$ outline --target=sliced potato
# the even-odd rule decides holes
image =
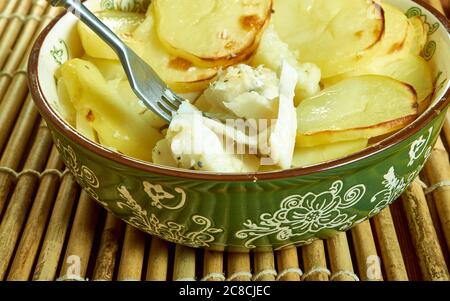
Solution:
[[[57,109],[58,111],[66,122],[75,127],[76,122],[77,114],[71,99],[65,82],[63,78],[59,74],[56,79],[57,81],[57,92],[58,96]]]
[[[99,70],[107,81],[116,80],[121,80],[126,78],[126,75],[122,65],[118,60],[112,60],[106,59],[96,58],[86,56],[81,58],[94,64]]]
[[[212,79],[214,79],[217,73],[216,69],[209,68],[205,69],[194,66],[191,62],[181,58],[171,56],[162,45],[157,36],[154,26],[153,18],[151,15],[144,18],[141,14],[108,11],[97,14],[101,19],[105,19],[108,26],[123,39],[125,43],[129,46],[149,64],[153,67],[158,74],[172,89],[179,93],[195,92],[204,90]],[[120,73],[121,66],[114,52],[93,32],[80,23],[79,28],[80,35],[86,53],[89,57],[88,59],[98,66],[107,79]],[[125,24],[124,28],[121,24]]]
[[[417,95],[412,87],[388,77],[375,75],[364,75],[345,79],[325,89],[315,96],[302,101],[297,110],[298,122],[297,142],[299,146],[311,146],[340,141],[365,139],[389,133],[403,127],[416,118],[418,112]]]
[[[336,143],[341,142],[364,139],[365,140],[390,134],[403,128],[415,120],[416,116],[407,116],[405,117],[370,127],[353,129],[338,131],[329,131],[308,135],[304,135],[297,133],[296,142],[296,147],[311,147]]]
[[[385,26],[383,35],[378,43],[373,47],[364,52],[362,62],[358,67],[365,65],[368,61],[375,57],[393,56],[398,54],[407,49],[407,43],[409,24],[408,19],[404,13],[397,8],[393,6],[383,2],[382,6],[384,14]]]
[[[152,111],[145,106],[145,105],[137,96],[133,91],[128,81],[125,79],[117,83],[117,90],[120,95],[123,99],[127,99],[130,105],[130,109],[136,113],[137,115],[148,123],[148,125],[156,129],[160,129],[168,123]]]
[[[258,170],[258,172],[264,173],[273,172],[279,171],[281,169],[278,166],[274,165],[261,165]]]
[[[100,59],[88,57],[84,57],[83,60],[93,63],[102,74],[104,78],[111,87],[113,89],[117,91],[123,99],[127,99],[130,104],[130,109],[137,114],[149,124],[152,128],[158,129],[164,126],[166,122],[146,107],[133,91],[128,81],[122,66],[120,62],[113,60]]]
[[[104,11],[96,13],[96,16],[110,28],[115,33],[130,47],[133,49],[137,48],[136,42],[132,37],[133,32],[144,20],[144,15],[136,13],[113,11]],[[80,36],[83,47],[87,55],[96,58],[115,60],[119,60],[117,56],[110,46],[106,44],[103,40],[82,22],[78,21],[78,32]]]
[[[367,67],[370,74],[376,74],[388,76],[410,85],[416,90],[419,103],[423,102],[432,93],[434,88],[432,71],[428,63],[421,57],[407,53],[405,56],[396,60],[384,63],[380,61],[376,61]]]
[[[416,91],[419,104],[421,104],[427,100],[429,96],[433,93],[434,87],[432,71],[428,63],[421,57],[407,53],[406,54],[393,60],[385,57],[381,57],[376,59],[365,66],[357,70],[348,73],[324,80],[325,86],[329,86],[338,82],[347,77],[369,74],[383,75],[411,85]]]
[[[422,51],[425,46],[428,37],[427,34],[427,30],[423,21],[420,16],[415,16],[407,20],[409,23],[409,28],[407,42],[407,47],[410,53],[417,55],[421,55]]]
[[[427,36],[423,21],[417,16],[407,20],[407,28],[405,37],[403,41],[399,40],[395,43],[390,42],[392,46],[390,46],[386,41],[382,41],[381,45],[385,45],[384,49],[380,47],[378,56],[375,58],[384,58],[387,60],[392,60],[396,58],[400,58],[406,55],[411,54],[420,56],[427,40]],[[392,20],[394,16],[397,20],[396,27],[398,29],[400,29],[400,24],[404,24],[405,16],[394,7],[395,14],[390,13],[388,16]],[[392,27],[391,26],[388,31],[393,34]],[[397,38],[399,35],[395,32]]]
[[[76,128],[79,133],[84,136],[90,140],[99,143],[98,138],[96,132],[93,127],[90,121],[85,117],[89,115],[89,109],[82,109],[76,112]]]
[[[368,143],[368,139],[359,139],[361,140],[348,141],[333,143],[326,145],[321,145],[313,147],[308,147],[296,148],[293,159],[292,163],[293,167],[304,167],[326,162],[340,158],[357,152],[362,150],[367,147]]]
[[[146,20],[135,32],[134,37],[141,42],[140,47],[137,52],[161,77],[172,89],[179,93],[185,93],[203,91],[217,75],[217,69],[211,68],[203,68],[195,66],[193,63],[180,57],[171,56],[162,45],[157,35],[152,16],[147,16]]]
[[[374,55],[370,52],[364,54],[365,50],[372,48],[379,42],[383,35],[384,29],[384,17],[383,10],[374,1],[360,0],[330,0],[278,0],[273,3],[275,12],[272,17],[277,31],[283,41],[287,42],[291,50],[299,51],[299,61],[314,63],[320,67],[324,78],[330,77],[353,69],[361,60],[361,55]]]
[[[167,48],[174,56],[178,56],[193,62],[197,65],[205,67],[228,66],[248,58],[257,46],[261,35],[271,16],[272,0],[179,0],[175,1],[169,0],[156,0],[152,2],[159,38]]]
[[[61,66],[60,76],[65,82],[71,100],[78,114],[78,122],[77,126],[85,133],[89,133],[87,123],[94,129],[98,136],[98,141],[103,145],[117,150],[117,151],[135,158],[147,161],[151,161],[152,157],[151,151],[162,136],[158,131],[150,126],[144,118],[140,118],[136,112],[129,108],[133,105],[132,100],[121,97],[117,90],[108,83],[94,64],[80,59],[72,59]],[[82,117],[84,117],[82,124],[80,121]]]

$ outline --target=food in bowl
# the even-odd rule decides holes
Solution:
[[[427,27],[420,17],[408,18],[398,9],[388,4],[365,0],[313,1],[283,0],[225,1],[185,1],[153,0],[145,15],[131,12],[101,11],[96,14],[156,71],[174,91],[183,95],[189,102],[184,103],[169,125],[148,109],[132,92],[115,52],[80,21],[78,31],[85,55],[66,61],[56,73],[61,113],[67,121],[86,137],[124,155],[161,165],[203,171],[230,173],[245,173],[305,167],[339,158],[360,151],[413,122],[428,107],[434,88],[431,67],[421,55],[427,38]]]
[[[302,160],[306,167],[272,171],[273,166],[261,167],[259,172],[247,173],[234,173],[210,172],[177,168],[151,163],[128,156],[89,139],[65,120],[62,98],[58,96],[55,75],[64,63],[72,59],[86,57],[77,28],[79,20],[71,14],[65,14],[52,21],[39,37],[32,49],[29,64],[30,91],[54,138],[55,144],[71,173],[88,194],[103,207],[132,226],[166,240],[187,246],[229,251],[270,250],[311,243],[315,239],[326,239],[341,231],[345,231],[375,215],[395,201],[418,175],[440,133],[449,104],[450,47],[449,26],[447,19],[427,4],[408,0],[385,0],[384,2],[400,9],[409,19],[420,17],[427,30],[427,41],[421,56],[431,66],[434,90],[431,98],[420,103],[426,110],[404,128],[369,141],[373,144],[360,151],[369,139],[359,139],[297,148],[293,160]],[[148,6],[148,0],[107,1],[87,0],[83,3],[95,12],[113,9],[142,16]],[[179,75],[183,79],[170,85],[185,93],[208,88],[210,80],[202,76],[199,81],[168,68],[162,69],[166,74]],[[335,82],[362,74],[351,75],[347,72],[327,79],[322,76],[320,87],[322,92]],[[104,66],[104,77],[109,79],[122,67],[110,68],[110,60],[95,59],[96,64]],[[110,88],[108,96],[116,100],[123,93],[130,90]],[[263,36],[269,36],[267,29],[260,40],[259,51],[263,46]],[[316,136],[330,141],[325,131]],[[274,61],[269,59],[263,67],[274,71],[269,63]],[[279,51],[258,53],[276,54],[289,47],[280,47]],[[310,165],[311,158],[325,163]],[[160,122],[147,114],[149,123]],[[295,61],[284,59],[295,70]],[[333,137],[345,136],[348,131],[343,131]],[[118,114],[113,121],[119,120],[123,114]],[[301,89],[296,89],[296,96],[300,95]],[[335,160],[329,159],[337,156],[343,157]],[[340,53],[350,52],[344,48]],[[124,117],[123,122],[130,122]],[[337,44],[334,48],[344,46]]]

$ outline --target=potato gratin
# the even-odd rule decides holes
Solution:
[[[60,98],[59,109],[65,120],[86,137],[108,148],[128,156],[166,166],[213,172],[245,172],[268,171],[308,166],[336,159],[359,151],[410,124],[428,107],[434,88],[430,67],[421,55],[426,42],[428,29],[420,17],[408,18],[395,7],[372,0],[153,0],[146,14],[106,11],[96,13],[121,39],[149,64],[172,89],[187,99],[169,125],[147,109],[132,91],[117,56],[104,42],[82,23],[78,25],[79,37],[85,53],[82,57],[69,60],[55,73]]]

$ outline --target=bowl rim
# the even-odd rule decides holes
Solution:
[[[39,81],[38,68],[40,53],[44,42],[48,35],[66,13],[64,12],[49,23],[40,34],[32,47],[28,63],[28,79],[31,96],[45,120],[75,143],[101,157],[132,168],[144,172],[173,177],[200,180],[224,182],[245,182],[265,180],[274,180],[304,176],[327,171],[364,160],[399,144],[417,133],[427,125],[445,109],[450,102],[450,88],[447,88],[442,98],[437,101],[434,106],[430,108],[420,116],[413,123],[378,143],[354,154],[335,160],[307,167],[297,168],[268,172],[242,173],[225,173],[193,171],[159,165],[137,159],[114,152],[84,137],[62,119],[46,99]],[[450,22],[441,12],[421,0],[413,0],[419,5],[426,9],[438,19],[450,35]]]

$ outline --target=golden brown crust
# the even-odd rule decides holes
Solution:
[[[262,20],[256,15],[250,15],[248,16],[242,16],[240,20],[241,27],[245,30],[250,31],[259,29],[263,26],[260,25],[264,24],[264,20]]]
[[[193,67],[193,63],[188,60],[185,59],[180,57],[176,57],[172,59],[171,59],[168,64],[168,67],[177,70],[186,71],[190,68]]]
[[[92,122],[96,121],[95,120],[95,116],[92,111],[93,110],[89,110],[89,111],[86,116],[87,121]]]
[[[306,137],[313,137],[317,135],[331,135],[341,133],[346,133],[356,131],[362,131],[372,129],[383,129],[381,128],[391,129],[394,131],[404,127],[415,120],[418,116],[418,113],[406,116],[397,119],[384,122],[375,125],[344,130],[331,131],[331,130],[327,131],[323,131],[310,134],[305,133],[300,135]],[[419,110],[416,108],[417,112]]]
[[[374,5],[378,6],[377,7],[377,9],[380,13],[380,17],[382,21],[380,29],[375,29],[373,33],[373,35],[377,37],[373,43],[366,48],[366,50],[368,50],[372,48],[380,42],[385,34],[386,27],[386,23],[385,12],[383,8],[380,4],[373,1],[372,1]]]

